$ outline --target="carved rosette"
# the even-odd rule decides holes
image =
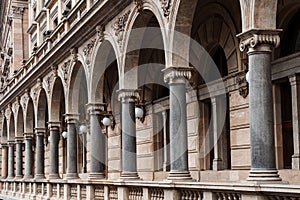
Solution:
[[[249,48],[249,51],[251,51],[258,47],[262,45],[268,46],[269,48],[273,47],[277,48],[278,47],[280,43],[280,39],[279,34],[281,30],[264,30],[254,29],[246,32],[242,33],[237,36],[238,37],[241,39],[240,44],[240,51],[242,52]]]
[[[123,36],[127,22],[129,18],[129,16],[131,12],[131,10],[130,10],[125,13],[125,14],[118,18],[117,22],[116,20],[115,22],[112,26],[112,27],[115,32],[115,36],[117,37],[117,41],[120,47],[122,44]]]
[[[118,100],[122,102],[137,102],[140,97],[138,91],[134,89],[122,89],[118,91]]]
[[[244,98],[246,98],[248,96],[249,92],[249,85],[246,79],[246,71],[241,71],[243,72],[238,72],[236,75],[236,83],[238,87],[239,91],[239,94]]]
[[[164,16],[168,18],[169,18],[170,13],[172,4],[171,0],[160,0],[161,4],[161,7],[163,11]]]
[[[94,40],[90,40],[92,41],[86,45],[83,50],[84,58],[85,56],[85,61],[87,65],[90,65],[92,52],[93,52],[93,49],[95,45],[96,41],[96,39],[92,39]]]
[[[163,70],[164,74],[165,72],[164,77],[164,81],[169,84],[177,84],[175,83],[185,84],[186,82],[186,80],[188,80],[191,78],[192,74],[191,72],[192,68],[190,67],[169,67]]]

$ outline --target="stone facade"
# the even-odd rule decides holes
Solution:
[[[1,144],[0,159],[1,165],[0,198],[33,199],[200,199],[208,200],[223,199],[300,199],[299,177],[300,173],[299,115],[300,109],[300,27],[298,23],[300,4],[297,0],[234,0],[230,1],[214,0],[79,0],[47,0],[43,1],[5,0],[0,2],[1,35],[0,130]]]

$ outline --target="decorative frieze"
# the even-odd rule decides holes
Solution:
[[[268,46],[277,48],[279,46],[280,42],[279,32],[282,30],[267,30],[253,29],[246,32],[242,33],[236,36],[239,37],[241,39],[240,44],[240,51],[242,52],[246,50],[246,48],[254,48],[260,45],[270,45]]]
[[[129,16],[131,12],[131,10],[128,11],[120,17],[119,17],[117,21],[116,20],[112,27],[115,32],[115,36],[117,37],[117,41],[120,47],[122,45],[123,35],[127,22],[129,18]]]
[[[192,75],[191,70],[193,69],[190,67],[169,67],[163,70],[164,74],[165,73],[164,77],[164,81],[167,83],[171,84],[176,83],[185,83],[185,81],[190,79]]]

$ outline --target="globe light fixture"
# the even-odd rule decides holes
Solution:
[[[135,116],[138,118],[142,118],[144,114],[144,112],[141,108],[137,107],[135,109]]]
[[[79,134],[83,134],[87,133],[87,129],[86,125],[82,124],[79,128]]]
[[[110,118],[106,117],[104,117],[102,121],[103,125],[106,126],[110,126],[111,125],[111,121]]]
[[[250,76],[250,72],[249,70],[246,74],[246,80],[249,84]]]
[[[67,134],[68,136],[67,131],[64,131],[62,134],[63,139],[67,139]]]

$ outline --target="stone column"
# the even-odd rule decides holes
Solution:
[[[35,178],[38,179],[43,179],[45,178],[44,173],[45,173],[44,170],[45,166],[44,162],[45,158],[44,153],[44,142],[45,128],[37,128],[35,129],[36,137],[36,165]]]
[[[291,83],[292,101],[292,114],[293,132],[294,154],[292,157],[292,169],[300,169],[300,76],[299,74],[295,74],[295,75],[289,77],[290,85]]]
[[[135,101],[138,99],[139,95],[137,91],[132,89],[123,89],[118,91],[119,93],[119,102],[120,100],[122,105],[121,112],[122,142],[122,170],[121,179],[138,179],[137,168],[136,142],[136,128],[135,105]]]
[[[250,30],[239,35],[241,39],[240,49],[243,51],[248,47],[249,72],[249,103],[250,125],[251,160],[251,170],[248,179],[250,181],[279,181],[281,180],[276,169],[274,147],[274,130],[273,107],[272,91],[271,70],[271,55],[273,46],[279,46],[279,41],[278,30]]]
[[[2,171],[1,175],[2,173],[2,178],[5,179],[3,178],[7,178],[8,174],[8,145],[6,144],[1,144],[2,148]]]
[[[8,178],[14,178],[14,141],[8,141]]]
[[[25,171],[24,178],[33,178],[33,153],[32,148],[33,148],[32,144],[33,134],[31,133],[24,133],[25,141]]]
[[[168,170],[169,160],[169,154],[168,145],[167,140],[168,142],[167,133],[167,112],[165,111],[162,112],[163,126],[163,142],[164,146],[163,150],[164,156],[163,167],[163,171],[167,171]]]
[[[23,137],[18,137],[15,139],[16,147],[16,178],[22,178],[23,174],[22,176],[22,151]]]
[[[217,101],[217,97],[213,97],[211,98],[212,110],[213,129],[213,135],[214,153],[213,165],[212,169],[216,171],[221,170],[222,170],[223,163],[221,153],[221,148],[220,144],[221,140],[219,140],[218,117]]]
[[[90,147],[90,172],[89,179],[100,179],[104,178],[104,169],[105,171],[103,164],[106,164],[106,135],[102,133],[102,130],[100,125],[101,117],[101,113],[104,109],[104,105],[102,104],[88,104],[88,110],[90,117],[90,142],[91,140]]]
[[[52,179],[56,179],[60,178],[59,175],[59,145],[60,135],[59,131],[60,123],[58,122],[49,122],[50,136],[50,171],[49,178]]]
[[[78,121],[79,115],[77,114],[68,114],[66,115],[67,125],[67,173],[66,178],[69,179],[73,179],[78,178],[77,165],[77,135],[76,126]]]
[[[191,69],[187,67],[176,68],[174,67],[169,67],[163,70],[165,74],[164,76],[165,82],[169,83],[170,89],[170,167],[171,167],[168,179],[173,180],[190,180],[191,178],[189,171],[188,162],[187,122],[187,115],[186,106],[187,108],[186,99],[186,85],[187,79],[191,78]]]

